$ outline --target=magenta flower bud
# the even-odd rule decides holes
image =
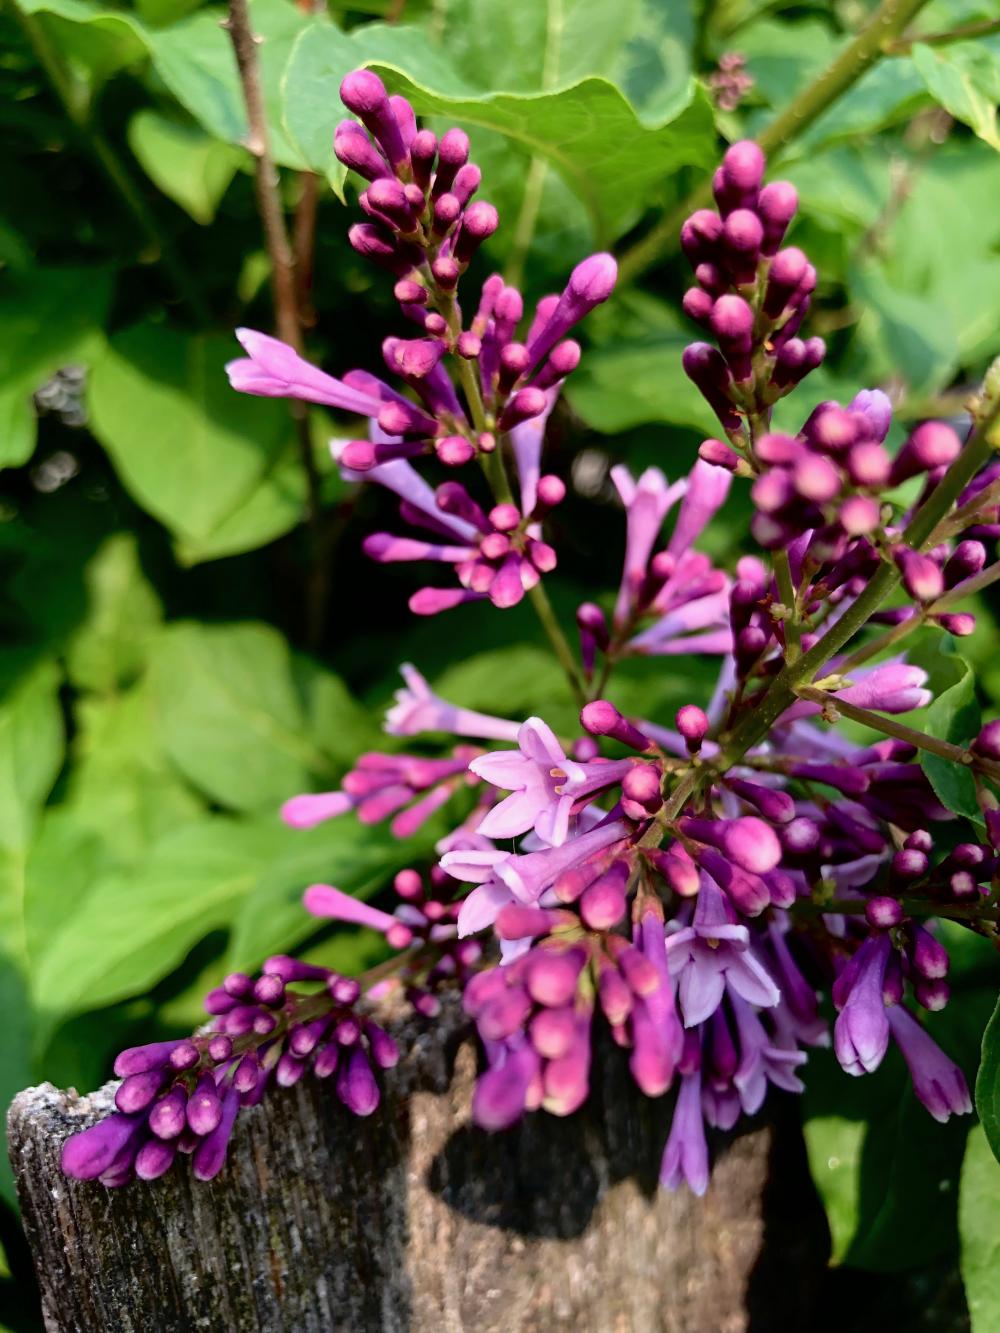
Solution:
[[[726,361],[717,349],[706,343],[694,343],[685,348],[682,354],[682,366],[686,374],[699,389],[720,420],[725,430],[733,430],[739,427],[740,421],[728,398],[731,378]]]
[[[231,1088],[226,1093],[217,1125],[200,1142],[195,1149],[192,1158],[192,1173],[197,1180],[206,1181],[214,1178],[224,1165],[228,1143],[236,1117],[240,1107],[240,1095]]]
[[[696,705],[686,704],[679,709],[676,715],[675,721],[677,729],[685,741],[690,752],[697,752],[700,748],[701,744],[709,729],[709,719],[703,710]]]
[[[210,1059],[216,1063],[223,1063],[231,1057],[233,1048],[232,1041],[229,1037],[221,1034],[211,1038],[206,1049]]]
[[[433,193],[435,198],[445,191],[449,190],[459,170],[469,160],[470,142],[466,132],[454,126],[442,136],[438,149],[438,168],[435,176]]]
[[[775,254],[798,207],[798,199],[796,189],[789,182],[777,181],[765,185],[760,191],[757,203],[757,212],[763,224],[763,239],[761,249],[766,258]]]
[[[914,970],[921,977],[929,981],[944,979],[949,970],[950,961],[946,948],[924,927],[914,925],[911,959]]]
[[[237,1007],[238,1002],[220,986],[208,992],[203,1002],[203,1006],[209,1015],[225,1015]]]
[[[638,804],[651,814],[658,810],[662,804],[661,781],[661,772],[658,766],[651,764],[638,764],[631,767],[622,779],[622,791],[628,799]]]
[[[253,979],[244,973],[236,972],[226,976],[223,981],[223,989],[230,995],[239,1000],[246,1000],[253,992]]]
[[[610,1024],[615,1025],[625,1022],[632,1009],[634,1000],[632,991],[619,971],[611,965],[601,967],[598,983],[598,994],[601,1007]]]
[[[576,1041],[576,1020],[572,1008],[550,1008],[539,1011],[532,1019],[529,1026],[529,1033],[532,1044],[542,1057],[549,1060],[558,1059],[567,1054]]]
[[[104,1174],[122,1154],[126,1153],[144,1131],[145,1116],[113,1113],[94,1125],[69,1137],[63,1145],[61,1156],[61,1169],[65,1175],[82,1180],[93,1180]]]
[[[183,1046],[192,1045],[185,1040],[174,1040],[147,1044],[126,1049],[119,1053],[114,1062],[114,1072],[116,1076],[125,1078],[131,1075],[141,1074],[160,1069],[169,1062],[174,1052]]]
[[[404,187],[397,179],[389,177],[382,177],[371,184],[366,192],[369,204],[393,226],[404,232],[412,232],[416,226],[416,220]]]
[[[984,758],[995,761],[1000,761],[1000,719],[987,722],[981,729],[971,746],[972,751]]]
[[[901,572],[903,583],[907,591],[914,599],[923,603],[933,601],[944,592],[944,581],[942,571],[936,562],[929,556],[923,555],[905,546],[895,548],[894,559]]]
[[[196,1086],[187,1103],[186,1112],[187,1123],[192,1131],[200,1136],[211,1134],[219,1124],[222,1118],[223,1106],[214,1078],[209,1072],[200,1077]]]
[[[365,1032],[367,1039],[370,1053],[377,1066],[382,1069],[394,1068],[399,1061],[400,1053],[398,1044],[392,1036],[376,1023],[368,1022],[365,1026]]]
[[[974,633],[976,626],[976,617],[970,613],[949,613],[934,617],[935,622],[946,632],[955,637],[967,637]]]
[[[507,431],[524,422],[539,416],[545,411],[548,404],[545,391],[533,386],[528,386],[514,394],[503,409],[497,424],[500,431]]]
[[[737,285],[754,283],[763,237],[763,226],[756,213],[746,208],[737,208],[726,217],[723,232],[723,243],[726,249],[726,263]]]
[[[527,938],[535,938],[549,933],[559,919],[556,913],[535,907],[518,904],[508,904],[501,909],[494,923],[494,931],[501,940],[517,940]]]
[[[752,194],[758,190],[762,180],[766,162],[763,152],[753,140],[741,140],[731,145],[722,159],[721,170],[727,185],[742,195]]]
[[[536,489],[536,504],[531,516],[537,518],[553,510],[564,500],[566,493],[566,486],[561,478],[553,474],[545,474],[539,478]]]
[[[854,445],[846,455],[846,465],[849,476],[855,484],[876,489],[885,486],[888,482],[892,466],[892,461],[881,443],[865,442]]]
[[[150,1110],[148,1122],[151,1132],[159,1138],[167,1140],[177,1138],[186,1126],[186,1109],[188,1097],[186,1090],[181,1084],[173,1086]]]
[[[886,896],[876,896],[868,900],[865,906],[865,919],[872,928],[882,930],[893,928],[899,924],[903,917],[903,908],[897,899]]]
[[[334,1038],[340,1046],[353,1046],[361,1037],[361,1024],[352,1014],[339,1018],[334,1027]]]
[[[728,358],[727,348],[731,346],[743,351],[748,350],[752,336],[753,322],[753,311],[747,302],[741,297],[734,295],[724,295],[717,300],[712,308],[711,327]]]
[[[278,1086],[287,1088],[295,1085],[306,1071],[307,1065],[305,1061],[298,1058],[289,1051],[284,1051],[279,1058],[275,1071],[275,1080]]]
[[[763,786],[743,779],[727,777],[726,785],[743,800],[755,807],[770,823],[781,824],[789,824],[795,817],[795,803],[792,797],[786,792]]]
[[[732,861],[754,874],[760,874],[777,866],[781,858],[781,847],[777,836],[772,828],[762,820],[754,816],[747,816],[728,822],[723,835],[723,846]]]
[[[713,261],[716,257],[723,230],[723,221],[713,210],[704,209],[697,211],[688,218],[682,226],[680,234],[681,248],[693,267],[705,261]]]
[[[115,1092],[115,1103],[119,1111],[128,1114],[134,1114],[145,1110],[152,1102],[169,1076],[166,1070],[160,1068],[127,1076]]]
[[[817,504],[827,503],[840,493],[842,482],[841,474],[831,461],[821,455],[809,451],[802,453],[793,468],[792,477],[795,488],[799,495],[805,499]]]
[[[481,184],[482,174],[479,168],[471,163],[467,163],[459,169],[452,184],[451,191],[464,207]]]
[[[626,865],[623,874],[609,874],[600,878],[586,889],[580,899],[580,913],[585,925],[592,931],[609,931],[623,919],[626,909],[625,883],[627,883],[628,869]]]
[[[706,328],[710,328],[712,312],[715,302],[713,297],[698,287],[692,287],[686,291],[682,300],[682,307],[688,318]]]
[[[233,1088],[241,1094],[249,1094],[255,1090],[261,1077],[261,1069],[256,1056],[252,1053],[247,1053],[237,1066],[233,1076]]]
[[[944,566],[944,574],[945,586],[950,589],[981,571],[986,564],[987,552],[982,542],[974,540],[963,540],[957,545]]]
[[[353,249],[363,257],[375,263],[400,277],[408,275],[415,266],[412,255],[409,250],[396,244],[392,234],[387,228],[375,223],[357,223],[348,230],[348,240]]]
[[[527,992],[520,985],[510,985],[501,990],[497,995],[485,1002],[476,1016],[477,1027],[484,1040],[497,1041],[504,1040],[523,1027],[531,1011],[532,1005]]]
[[[382,81],[370,70],[356,70],[346,76],[340,87],[340,97],[345,106],[362,120],[382,148],[393,167],[398,169],[407,163],[407,153],[402,134]]]
[[[710,438],[703,441],[699,447],[699,458],[706,463],[722,467],[731,472],[736,471],[741,460],[738,454],[722,441]]]
[[[880,515],[880,508],[877,501],[869,497],[852,496],[843,502],[838,512],[839,522],[849,537],[862,536],[872,532],[879,525]]]
[[[894,486],[921,472],[949,466],[962,450],[961,442],[955,431],[944,423],[929,421],[917,427],[906,442],[893,462],[890,480]]]
[[[526,982],[528,993],[536,1003],[549,1007],[557,1007],[567,1004],[576,993],[577,982],[581,969],[581,960],[570,953],[556,953],[549,950],[536,950],[531,957],[527,971]]]
[[[390,175],[391,169],[387,162],[373,145],[364,130],[354,121],[349,120],[341,122],[336,128],[334,139],[334,153],[342,164],[370,181]]]
[[[461,228],[453,245],[453,254],[458,263],[467,264],[481,244],[498,230],[499,218],[497,211],[493,205],[480,201],[472,204],[466,209],[463,215]]]
[[[533,384],[542,389],[549,389],[573,372],[579,364],[581,357],[580,344],[573,339],[564,339],[555,346],[546,361],[534,375]]]
[[[304,1024],[293,1025],[290,1030],[288,1044],[290,1052],[296,1057],[302,1059],[313,1051],[323,1038],[329,1025],[329,1015],[325,1015],[311,1022]]]
[[[488,515],[489,521],[499,532],[511,532],[517,529],[521,520],[521,516],[515,505],[508,503],[504,503],[495,506]]]
[[[177,1148],[175,1143],[152,1139],[143,1144],[136,1156],[134,1165],[136,1175],[140,1180],[151,1181],[164,1175],[171,1168],[176,1156]]]
[[[792,294],[796,292],[808,272],[809,262],[805,254],[795,246],[777,251],[770,265],[763,309],[765,314],[774,319],[778,317],[786,307]]]
[[[539,1058],[533,1048],[529,1046],[511,1053],[504,1064],[492,1067],[478,1079],[474,1090],[472,1114],[474,1122],[482,1128],[492,1131],[506,1129],[516,1122],[524,1113],[531,1083],[539,1074]]]
[[[471,1017],[475,1018],[495,999],[506,989],[507,980],[505,971],[497,966],[473,975],[465,985],[462,1002],[464,1011]]]
[[[258,979],[253,988],[253,996],[258,1003],[271,1007],[276,1007],[284,1003],[285,995],[285,988],[283,979],[279,976],[272,974],[265,974]]]
[[[430,183],[433,165],[437,152],[437,137],[431,130],[418,130],[410,144],[409,152],[414,181],[425,193]]]
[[[380,1093],[366,1054],[360,1045],[354,1045],[346,1059],[341,1062],[337,1077],[336,1090],[340,1101],[356,1116],[368,1116],[377,1109],[380,1099]]]
[[[608,736],[631,748],[641,752],[649,749],[652,744],[651,740],[624,718],[614,705],[605,700],[596,700],[585,705],[580,714],[581,723],[585,730],[594,735]]]
[[[921,1006],[931,1012],[939,1012],[946,1007],[950,998],[950,987],[945,980],[925,980],[921,978],[914,983],[914,997]]]
[[[574,325],[610,296],[617,278],[617,263],[610,254],[600,253],[591,256],[576,266],[550,317],[541,329],[529,337],[528,348],[532,366],[537,365],[554,347]]]

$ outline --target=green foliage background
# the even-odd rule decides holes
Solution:
[[[358,538],[390,511],[382,497],[346,487],[334,474],[325,441],[351,424],[313,416],[332,581],[318,637],[305,608],[313,554],[303,526],[306,483],[285,405],[232,394],[223,375],[235,325],[272,326],[240,89],[220,9],[190,0],[7,0],[0,17],[0,563],[4,587],[0,692],[0,1104],[33,1080],[96,1086],[118,1046],[184,1030],[199,1020],[198,996],[223,973],[292,946],[357,969],[379,955],[367,935],[319,935],[297,905],[302,886],[319,877],[366,896],[433,843],[405,847],[346,818],[304,834],[283,829],[275,809],[292,792],[334,783],[359,750],[373,745],[399,660],[415,660],[449,698],[514,716],[541,711],[557,726],[573,712],[528,613],[461,609],[446,620],[415,622],[404,609],[416,575],[364,565]],[[379,341],[398,321],[386,280],[355,258],[344,240],[355,188],[331,154],[340,77],[366,62],[431,120],[462,123],[504,223],[481,264],[505,265],[535,296],[559,286],[570,266],[596,245],[621,251],[707,176],[725,139],[757,132],[832,59],[867,15],[863,4],[689,3],[685,0],[363,0],[310,15],[289,0],[253,0],[268,112],[287,205],[295,209],[307,171],[321,177],[310,355],[331,370],[380,366]],[[793,237],[818,263],[822,280],[810,329],[827,337],[832,355],[785,410],[795,426],[818,400],[880,383],[899,399],[899,421],[956,413],[1000,345],[999,35],[941,45],[916,43],[876,65],[773,164],[799,188],[803,209]],[[914,1321],[943,1301],[953,1328],[966,1326],[954,1265],[961,1238],[967,1305],[978,1333],[1000,1328],[993,1259],[1000,1176],[980,1128],[933,1125],[894,1064],[856,1084],[815,1059],[804,1104],[809,1158],[830,1218],[835,1263],[886,1274],[915,1269]],[[550,585],[563,612],[612,585],[620,527],[605,478],[611,461],[683,471],[713,420],[681,372],[683,266],[670,254],[591,319],[586,357],[550,430],[551,466],[574,480],[556,530],[561,569]],[[956,930],[956,1003],[931,1026],[973,1078],[998,976],[989,946]],[[1000,695],[996,616],[984,604],[968,670],[925,643],[949,695],[923,723],[952,739]],[[618,702],[652,717],[708,692],[700,664],[673,660],[623,670]],[[17,1329],[37,1326],[6,1165],[0,1174],[9,1278],[0,1285],[0,1316]],[[756,85],[737,113],[717,113],[704,84],[720,53],[743,51]],[[997,17],[989,0],[932,0],[915,25],[927,34]],[[739,550],[747,501],[736,495],[711,534],[719,556]]]

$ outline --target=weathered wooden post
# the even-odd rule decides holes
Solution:
[[[184,1333],[195,1328],[230,1333],[325,1333],[329,1330],[497,1331],[574,1329],[604,1333],[731,1333],[803,1327],[825,1258],[825,1227],[810,1199],[796,1136],[763,1124],[723,1146],[705,1199],[656,1189],[656,1171],[668,1120],[665,1107],[638,1098],[616,1050],[601,1051],[590,1106],[565,1122],[538,1114],[510,1133],[489,1136],[471,1125],[467,1116],[477,1055],[455,1004],[432,1027],[396,1020],[406,1057],[387,1077],[384,1105],[372,1119],[360,1121],[342,1111],[329,1089],[309,1078],[241,1116],[226,1168],[212,1184],[199,1184],[181,1167],[157,1182],[116,1191],[64,1178],[58,1168],[62,1142],[108,1108],[115,1084],[85,1098],[44,1085],[20,1093],[9,1113],[10,1151],[42,1293],[46,1328],[61,1333]]]

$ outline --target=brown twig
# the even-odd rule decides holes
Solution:
[[[258,208],[271,267],[271,281],[277,333],[280,338],[301,353],[303,349],[303,321],[295,254],[288,233],[280,193],[280,178],[271,152],[257,49],[260,41],[252,31],[246,0],[230,0],[228,18],[222,25],[229,34],[237,63],[249,128],[244,144],[255,157],[255,180]],[[290,407],[298,438],[300,458],[307,482],[306,518],[311,540],[311,565],[307,590],[306,631],[309,648],[316,648],[320,641],[328,587],[321,507],[320,479],[313,452],[308,410],[304,403],[292,402]]]

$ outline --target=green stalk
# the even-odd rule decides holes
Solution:
[[[772,155],[795,140],[884,56],[927,2],[923,0],[883,0],[867,23],[818,78],[798,95],[758,137],[757,142],[766,154]],[[712,199],[710,184],[706,181],[621,256],[619,270],[621,280],[627,282],[677,248],[680,225],[694,209],[711,205]]]

